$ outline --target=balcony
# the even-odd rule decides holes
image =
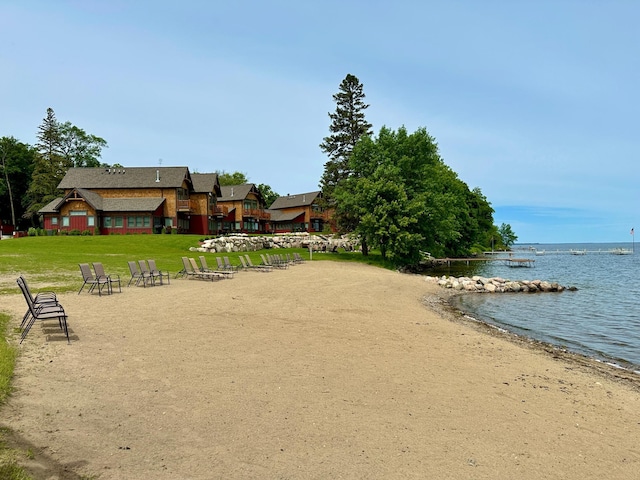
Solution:
[[[326,211],[321,211],[313,210],[311,211],[310,212],[310,219],[321,219],[325,221],[329,221],[329,213]]]
[[[256,218],[254,219],[263,220],[270,220],[270,214],[261,209],[245,209],[243,212],[243,217]]]
[[[192,201],[189,199],[178,199],[177,202],[177,211],[184,212],[191,212],[196,210],[196,203]]]
[[[223,217],[227,215],[228,213],[228,208],[229,207],[225,206],[215,205],[217,206],[211,206],[209,207],[210,215]]]

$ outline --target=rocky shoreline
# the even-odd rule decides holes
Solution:
[[[427,282],[435,283],[444,288],[459,291],[478,293],[527,293],[550,292],[577,291],[577,287],[569,287],[561,285],[556,282],[552,282],[540,280],[518,280],[514,281],[497,277],[488,278],[479,276],[467,277],[457,277],[444,275],[439,277],[427,276],[425,278]]]

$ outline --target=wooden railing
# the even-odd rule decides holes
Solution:
[[[270,214],[261,209],[245,209],[243,212],[243,216],[246,217],[250,217],[260,219],[269,220],[270,218]]]
[[[229,207],[225,206],[215,205],[217,206],[210,206],[209,211],[210,209],[210,215],[222,216],[226,216],[228,213],[228,208]]]
[[[189,199],[178,199],[177,202],[177,210],[180,211],[192,211],[196,210],[196,204]]]

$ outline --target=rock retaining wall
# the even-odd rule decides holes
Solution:
[[[344,248],[349,250],[353,250],[355,246],[353,241],[346,237],[342,237],[336,238],[332,236],[316,235],[310,235],[307,233],[277,235],[271,236],[251,236],[244,234],[222,236],[204,240],[199,247],[191,247],[190,251],[221,253],[255,251],[265,249],[292,248],[307,248],[311,247],[314,251],[330,251],[336,248]]]
[[[497,277],[487,278],[478,276],[470,277],[455,277],[451,276],[433,277],[427,276],[426,281],[435,283],[444,288],[469,292],[490,293],[506,293],[511,292],[515,293],[520,292],[526,293],[545,292],[561,292],[565,290],[574,291],[578,289],[575,287],[565,287],[555,282],[551,282],[538,280],[525,280],[513,281]]]

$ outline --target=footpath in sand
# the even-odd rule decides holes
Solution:
[[[388,479],[392,478],[441,479],[636,479],[640,468],[640,395],[634,385],[517,342],[438,314],[438,287],[418,277],[365,266],[330,262],[309,262],[271,273],[239,272],[234,279],[215,282],[175,279],[168,286],[123,288],[123,292],[108,296],[69,293],[60,297],[69,315],[72,340],[69,346],[52,323],[35,325],[20,349],[12,397],[0,412],[0,426],[12,429],[16,444],[33,452],[35,458],[26,461],[38,479]],[[4,295],[1,307],[19,321],[25,309],[20,295]]]

